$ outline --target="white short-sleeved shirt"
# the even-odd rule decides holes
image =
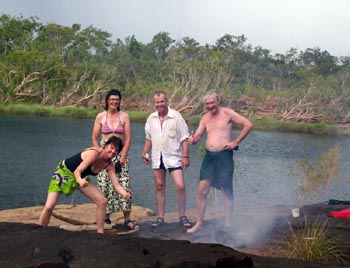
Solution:
[[[152,169],[158,169],[160,165],[160,156],[162,155],[163,162],[166,169],[170,168],[174,168],[182,166],[182,148],[181,143],[189,137],[189,132],[188,127],[184,119],[180,113],[168,107],[168,116],[161,126],[161,124],[159,116],[157,111],[152,113],[148,118],[146,122],[145,129],[145,135],[146,139],[151,141],[152,145]]]

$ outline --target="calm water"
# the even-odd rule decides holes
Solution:
[[[5,209],[43,205],[45,201],[48,185],[51,175],[59,161],[91,145],[91,132],[94,120],[63,119],[55,118],[35,118],[0,115],[0,210]],[[299,203],[298,196],[299,192],[297,187],[299,179],[289,174],[295,169],[295,159],[306,157],[313,160],[339,142],[342,147],[341,180],[330,185],[330,193],[328,199],[350,199],[349,168],[350,137],[333,137],[288,133],[253,131],[240,146],[240,150],[234,154],[235,163],[234,190],[236,204],[283,204],[290,205]],[[144,137],[144,124],[132,123],[132,144],[129,155],[134,204],[155,209],[154,183],[151,168],[143,163],[140,156],[143,147]],[[187,207],[195,207],[196,191],[201,158],[198,153],[199,145],[191,146],[191,167],[186,171]],[[175,211],[175,191],[170,177],[167,179],[167,211]],[[59,203],[76,204],[90,202],[77,190],[71,197],[62,196]],[[319,201],[325,201],[322,195]],[[310,203],[316,200],[305,200]],[[92,178],[95,183],[97,178]]]

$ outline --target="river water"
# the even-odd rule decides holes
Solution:
[[[253,130],[249,136],[241,143],[239,151],[234,153],[235,166],[234,185],[234,196],[236,204],[267,205],[279,204],[284,205],[292,205],[300,203],[298,185],[301,179],[291,173],[295,170],[295,159],[305,157],[312,161],[339,142],[342,148],[341,173],[341,180],[330,184],[329,196],[321,194],[317,200],[306,197],[304,203],[322,202],[331,199],[350,200],[349,169],[350,137],[335,137]],[[40,205],[44,204],[51,175],[60,160],[72,155],[91,144],[91,132],[93,125],[93,120],[87,120],[59,118],[40,118],[0,115],[0,210],[7,209]],[[133,204],[156,209],[155,198],[155,190],[151,168],[143,163],[140,157],[144,141],[144,123],[132,123],[132,143],[129,154],[130,167],[132,182]],[[200,144],[190,147],[190,156],[191,164],[185,173],[187,193],[187,208],[195,207],[196,190],[198,185],[198,177],[201,159],[199,149],[203,143],[203,139]],[[175,192],[170,176],[167,180],[167,201],[166,208],[167,212],[176,211],[175,198]],[[90,202],[77,190],[71,197],[62,196],[58,203],[71,204],[78,204]],[[91,180],[96,183],[96,177]],[[195,129],[194,125],[189,129]]]

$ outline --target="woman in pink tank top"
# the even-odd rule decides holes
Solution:
[[[103,146],[104,143],[109,137],[114,136],[121,138],[124,143],[123,149],[113,161],[115,164],[119,179],[119,183],[128,191],[130,190],[130,181],[129,166],[127,157],[131,142],[131,127],[129,115],[125,112],[120,110],[120,106],[122,97],[120,91],[116,89],[111,89],[106,94],[104,111],[100,113],[96,116],[92,133],[92,142],[95,147]],[[139,230],[140,228],[136,222],[130,219],[131,209],[131,200],[125,200],[117,193],[115,191],[108,178],[108,174],[102,170],[97,177],[97,186],[108,200],[108,203],[106,209],[106,217],[105,221],[107,224],[111,224],[110,214],[123,211],[125,228],[132,230]]]

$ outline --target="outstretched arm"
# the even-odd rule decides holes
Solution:
[[[124,199],[129,200],[131,196],[131,194],[124,189],[119,183],[118,179],[117,179],[115,171],[115,167],[113,163],[111,163],[107,168],[108,175],[109,179],[112,183],[116,191],[123,196]]]
[[[81,154],[84,154],[84,158],[82,155],[83,160],[80,164],[75,170],[74,172],[74,176],[76,179],[80,187],[86,187],[89,183],[86,179],[86,177],[84,178],[81,177],[82,172],[87,169],[87,167],[91,165],[96,161],[97,155],[98,154],[96,150],[88,150],[86,151],[85,151]]]

